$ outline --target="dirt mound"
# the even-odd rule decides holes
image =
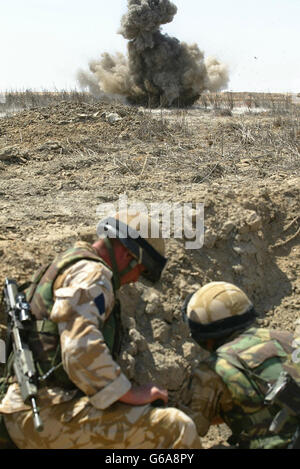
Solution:
[[[299,119],[297,115],[251,114],[243,116],[221,116],[196,107],[186,111],[161,111],[151,112],[119,104],[82,104],[62,103],[61,105],[29,110],[0,120],[0,283],[8,276],[24,282],[40,264],[47,262],[77,239],[94,240],[98,218],[97,209],[102,203],[118,202],[119,196],[127,196],[129,201],[142,201],[148,206],[153,202],[176,203],[203,202],[205,207],[205,238],[203,249],[186,250],[185,240],[167,239],[169,261],[160,285],[156,288],[144,282],[123,289],[120,295],[123,306],[122,320],[129,337],[123,343],[120,363],[129,378],[139,383],[153,380],[169,389],[171,405],[186,401],[188,379],[202,352],[189,337],[188,331],[181,318],[180,307],[185,296],[206,282],[220,280],[232,282],[243,288],[253,300],[260,315],[259,325],[293,330],[295,320],[299,315],[300,298],[299,265],[300,254],[299,237],[300,230]],[[206,447],[222,441],[226,435],[224,427],[212,431],[205,440]]]
[[[48,159],[53,155],[71,154],[75,151],[83,151],[88,150],[103,153],[107,150],[105,146],[111,144],[117,140],[129,140],[143,134],[155,135],[162,131],[154,120],[153,128],[149,129],[149,121],[145,122],[144,114],[138,108],[116,104],[101,103],[97,104],[79,103],[71,103],[66,101],[59,104],[34,108],[22,111],[14,115],[1,119],[0,142],[0,161],[15,161],[24,162],[29,159],[35,159],[39,160]]]
[[[196,353],[196,348],[188,338],[188,332],[181,320],[180,308],[184,297],[201,285],[211,281],[225,280],[241,286],[253,300],[261,317],[259,321],[263,326],[280,326],[291,330],[300,305],[300,287],[298,275],[300,249],[298,236],[300,223],[299,212],[300,189],[298,179],[293,179],[268,189],[262,184],[252,188],[235,188],[216,185],[202,194],[205,205],[205,221],[206,233],[204,247],[200,250],[187,251],[183,242],[173,240],[169,242],[169,262],[164,274],[160,291],[144,290],[142,286],[127,288],[131,293],[130,305],[127,309],[131,312],[129,321],[125,326],[144,332],[138,341],[143,349],[137,351],[147,356],[146,343],[151,351],[161,352],[156,357],[157,363],[161,357],[161,364],[152,371],[154,377],[176,392],[185,382],[187,367],[182,365],[182,357],[191,359]],[[166,349],[171,351],[175,348],[178,354],[178,363],[172,363],[173,373],[159,372],[164,369],[167,354]],[[151,376],[151,369],[140,369],[141,380]],[[195,192],[185,195],[195,197]],[[148,364],[148,360],[138,360],[143,362]],[[150,321],[148,329],[145,324]]]

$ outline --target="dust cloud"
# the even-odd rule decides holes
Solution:
[[[87,89],[94,95],[109,95],[123,97],[127,102],[152,107],[162,106],[167,107],[177,106],[181,107],[193,105],[204,91],[215,92],[226,88],[229,80],[227,67],[212,56],[207,59],[196,43],[189,45],[161,32],[161,26],[172,22],[177,12],[177,7],[170,0],[128,0],[128,12],[122,17],[119,32],[128,42],[127,57],[120,53],[113,55],[106,53],[102,54],[100,60],[92,61],[89,65],[89,71],[80,70],[77,77],[81,87]]]

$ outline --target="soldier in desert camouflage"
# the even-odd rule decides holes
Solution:
[[[182,412],[174,408],[150,406],[156,400],[167,402],[167,391],[150,384],[134,388],[115,361],[119,349],[117,333],[120,326],[115,294],[121,285],[137,281],[142,273],[153,281],[158,281],[166,262],[163,238],[139,237],[140,224],[145,220],[142,214],[119,214],[98,224],[103,236],[92,245],[80,242],[54,260],[52,264],[37,272],[26,294],[30,303],[35,325],[31,335],[30,345],[40,377],[39,382],[38,404],[44,428],[40,433],[34,429],[31,408],[22,401],[20,390],[12,372],[9,379],[10,384],[0,406],[8,432],[15,445],[21,449],[121,449],[200,448],[201,444],[193,421]],[[152,221],[147,218],[148,228]]]
[[[254,327],[254,322],[257,316],[252,303],[243,291],[231,284],[223,282],[213,282],[204,286],[186,299],[182,309],[184,319],[189,326],[193,339],[208,352],[206,360],[201,358],[191,380],[189,394],[188,412],[196,424],[199,435],[204,436],[211,425],[226,423],[233,432],[228,442],[241,448],[261,449],[286,448],[298,437],[300,406],[300,368],[291,358],[293,350],[293,335],[287,332]],[[269,401],[267,406],[265,396],[271,396],[270,391],[273,384],[277,390],[281,372],[295,380],[295,392],[289,392],[287,406],[290,412],[290,405],[296,409],[296,413],[284,413],[278,399]],[[280,416],[285,415],[281,428],[277,427],[275,432],[270,425],[275,422],[274,417],[279,416],[280,411]]]

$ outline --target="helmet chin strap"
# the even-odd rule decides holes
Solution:
[[[136,267],[139,263],[137,260],[133,259],[130,262],[127,267],[120,272],[119,271],[115,254],[112,244],[111,240],[108,238],[104,238],[104,242],[108,252],[111,263],[113,275],[113,278],[112,276],[114,290],[115,292],[120,289],[121,283],[121,278]]]

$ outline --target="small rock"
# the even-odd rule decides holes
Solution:
[[[261,266],[264,265],[265,260],[261,252],[257,252],[256,255],[256,260],[259,266],[260,264]]]
[[[191,285],[191,290],[195,292],[201,288],[202,286],[202,285],[198,283],[194,283],[196,284]]]
[[[40,150],[38,151],[44,151],[44,150],[48,151],[50,150],[54,151],[58,151],[62,152],[64,149],[62,145],[59,142],[55,141],[47,141],[36,149]]]
[[[72,119],[70,120],[62,120],[57,122],[58,125],[67,125],[74,122],[76,120]]]
[[[136,328],[136,322],[134,318],[129,316],[127,315],[129,314],[123,314],[122,317],[122,324],[124,328],[129,330],[132,329]]]
[[[164,304],[163,306],[163,310],[162,315],[163,318],[166,322],[171,323],[173,319],[174,315],[174,308],[173,306],[168,304]]]
[[[132,341],[126,346],[126,350],[131,356],[135,357],[136,356],[138,352],[138,348],[136,343]]]
[[[188,282],[185,279],[181,278],[179,280],[178,286],[180,291],[185,293],[189,288]]]
[[[233,249],[236,254],[241,255],[243,252],[244,251],[240,248],[242,247],[237,246],[233,246]]]
[[[5,161],[6,161],[12,158],[17,157],[19,156],[20,152],[19,148],[16,146],[11,146],[3,148],[0,151],[0,160]]]
[[[246,243],[240,243],[238,246],[234,246],[233,249],[237,254],[240,254],[253,255],[257,253],[257,248],[250,242]]]
[[[154,320],[153,322],[152,320],[153,335],[154,339],[160,342],[161,344],[166,343],[169,341],[170,327],[165,323],[159,320]]]
[[[160,297],[156,290],[153,288],[149,288],[143,292],[142,297],[145,302],[150,302],[155,303],[153,302],[159,303],[160,301]]]
[[[257,248],[255,246],[252,242],[248,242],[250,243],[245,243],[245,245],[243,247],[243,252],[249,255],[253,255],[257,253]]]
[[[135,360],[127,351],[123,352],[120,358],[121,365],[128,379],[133,379],[135,375]]]
[[[221,232],[221,234],[223,238],[228,236],[235,227],[235,225],[232,221],[228,220],[223,226]]]
[[[87,243],[93,244],[93,243],[95,240],[95,232],[94,228],[81,228],[78,232],[78,238],[82,241],[89,242]]]
[[[246,223],[243,223],[239,228],[239,230],[238,228],[240,234],[245,234],[249,232],[250,230],[249,224],[248,226]]]
[[[91,117],[87,114],[77,114],[77,117],[81,120],[85,120]]]
[[[217,237],[216,233],[209,229],[208,228],[205,232],[204,239],[204,246],[209,249],[212,249],[214,246],[217,239]]]
[[[129,329],[129,336],[132,342],[136,344],[138,351],[142,352],[146,350],[147,350],[148,346],[146,339],[143,337],[139,331],[135,329],[131,329],[130,331]]]
[[[130,135],[128,131],[124,131],[120,133],[119,138],[122,140],[128,140],[130,139]]]
[[[189,360],[194,359],[197,355],[198,352],[197,347],[194,343],[188,342],[186,342],[183,346],[183,357]]]
[[[237,274],[240,275],[244,272],[244,268],[243,266],[239,264],[239,265],[232,266],[232,270]]]
[[[111,124],[115,124],[114,123],[119,121],[123,119],[116,113],[103,113],[105,114],[104,116],[105,120]]]
[[[260,216],[254,211],[250,213],[246,220],[247,225],[249,226],[251,231],[258,231],[262,226],[262,220]]]
[[[157,304],[148,303],[145,308],[145,313],[149,315],[153,315],[157,313],[158,310],[157,305]]]
[[[228,198],[235,199],[236,197],[236,193],[234,191],[230,190],[228,190],[225,194]]]
[[[143,300],[147,303],[145,309],[146,314],[150,314],[148,315],[154,314],[160,309],[161,301],[159,296],[157,292],[153,289],[148,289],[148,290],[144,292],[142,296]]]

